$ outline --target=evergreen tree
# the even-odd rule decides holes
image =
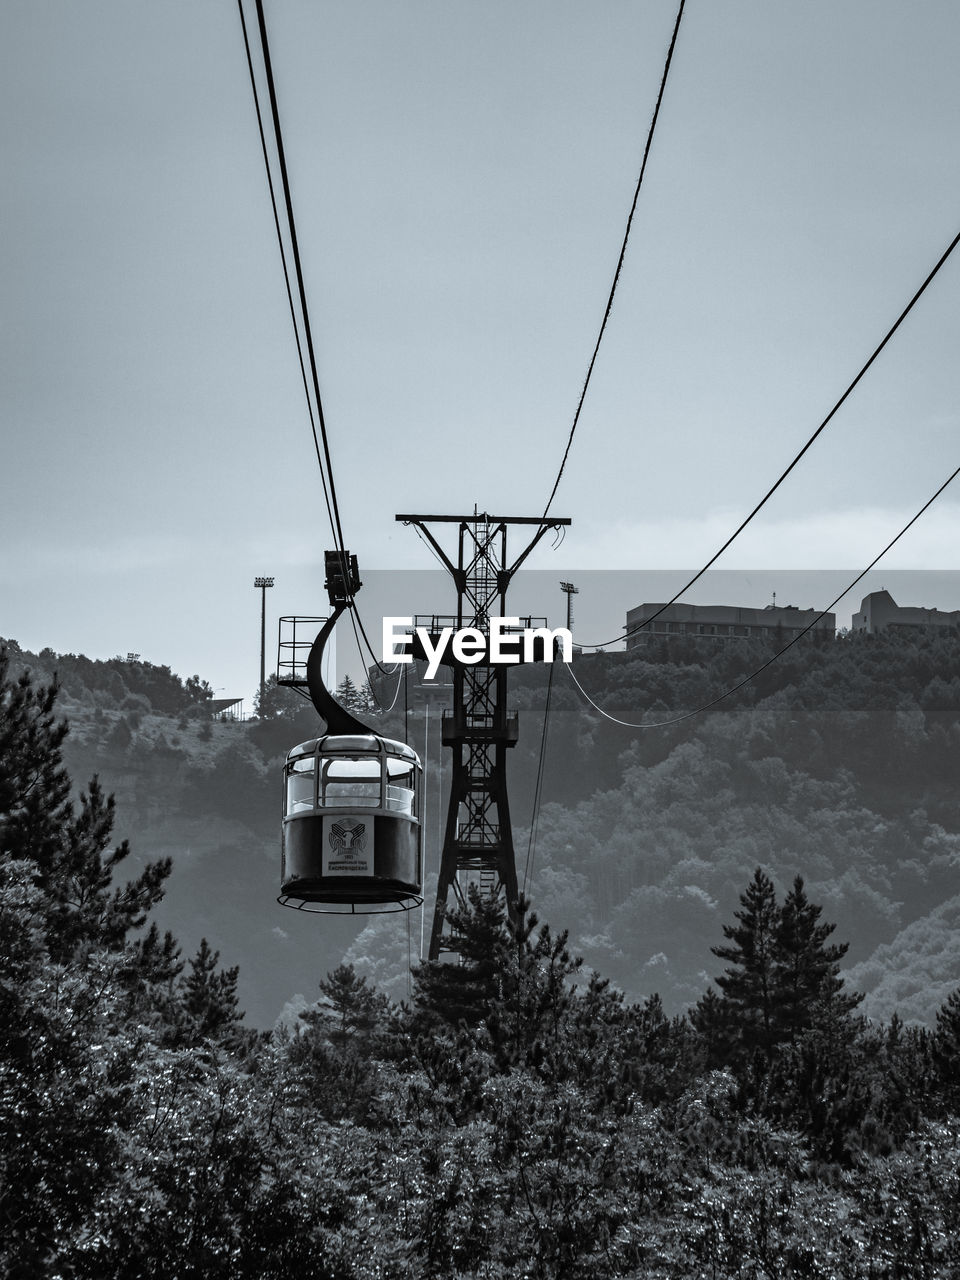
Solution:
[[[133,741],[133,736],[127,716],[120,714],[117,719],[104,744],[107,751],[117,757],[124,758],[129,750]]]
[[[113,874],[131,852],[126,841],[107,853],[114,822],[114,800],[105,794],[94,776],[76,812],[70,798],[70,781],[62,762],[62,745],[67,732],[66,722],[55,723],[53,709],[58,689],[55,682],[45,689],[36,689],[27,672],[14,682],[9,679],[9,655],[0,649],[0,852],[31,862],[35,883],[44,892],[50,927],[48,941],[53,958],[61,961],[96,946],[123,951],[131,934],[143,926],[150,908],[160,899],[172,864],[168,858],[148,865],[138,877],[122,887],[113,888]]]
[[[109,1193],[125,1154],[124,1132],[133,1123],[129,1083],[135,1048],[123,1022],[123,993],[109,964],[94,956],[67,968],[50,959],[44,894],[34,885],[33,864],[0,854],[0,1193],[0,1275],[18,1277],[89,1274],[61,1265]]]
[[[500,1065],[519,1064],[532,1066],[555,1079],[564,1077],[571,1072],[570,1047],[567,1041],[568,1019],[573,1007],[574,995],[571,981],[582,965],[581,958],[572,956],[567,948],[568,934],[565,930],[555,937],[547,924],[539,926],[536,915],[528,911],[528,904],[521,898],[514,921],[506,927],[509,946],[498,989],[487,1023]]]
[[[709,1068],[721,1068],[733,1061],[737,1038],[733,1016],[727,1002],[710,986],[687,1016],[700,1038],[700,1047]]]
[[[933,1057],[939,1079],[941,1092],[948,1110],[955,1115],[960,1113],[960,988],[956,988],[937,1012],[933,1041]]]
[[[336,700],[348,711],[355,715],[362,715],[368,713],[372,710],[372,703],[369,693],[369,685],[365,682],[363,688],[359,688],[347,673],[336,688]]]
[[[759,1051],[766,1060],[785,1045],[793,1045],[815,1032],[820,1046],[846,1044],[854,1032],[848,1016],[864,997],[846,990],[838,967],[848,945],[828,943],[836,925],[821,923],[822,908],[808,901],[801,876],[796,878],[781,907],[777,905],[773,882],[759,867],[741,898],[742,910],[734,914],[739,924],[724,927],[725,937],[734,945],[712,948],[715,955],[733,963],[715,982],[721,994],[709,989],[689,1016],[699,1033],[709,1064],[743,1066]]]
[[[776,938],[780,915],[773,883],[759,867],[740,899],[742,909],[734,914],[738,924],[723,926],[724,935],[731,945],[711,948],[714,955],[732,964],[715,982],[722,994],[722,1013],[738,1056],[751,1055],[757,1049],[768,1053],[775,1040],[776,960]]]
[[[351,1044],[365,1044],[386,1014],[388,1003],[385,997],[368,985],[367,977],[357,974],[353,964],[341,964],[318,984],[327,1004],[303,1012],[300,1016],[308,1025],[323,1027],[332,1045],[341,1051]]]
[[[341,964],[318,983],[324,1000],[300,1014],[300,1025],[288,1048],[290,1060],[295,1064],[302,1093],[321,1114],[335,1122],[351,1117],[362,1123],[375,1123],[383,1110],[377,1096],[377,1061],[382,1047],[380,1035],[389,1007],[385,997],[368,984],[366,977],[357,974],[352,964]]]
[[[575,997],[571,980],[583,963],[568,952],[566,931],[554,936],[547,925],[540,926],[521,899],[514,922],[509,921],[500,895],[483,893],[476,884],[469,885],[467,907],[452,910],[447,916],[457,937],[461,963],[426,963],[415,972],[415,1032],[445,1026],[460,1033],[458,1043],[461,1051],[491,1053],[498,1069],[531,1068],[554,1081],[577,1073],[576,1051],[571,1033],[575,1011]]]
[[[774,989],[774,1022],[777,1041],[793,1042],[805,1031],[829,1018],[844,1018],[862,1001],[863,995],[844,991],[844,982],[839,972],[839,963],[848,950],[848,944],[826,944],[836,925],[820,923],[822,908],[807,900],[802,878],[798,875],[783,904],[775,932]]]
[[[131,937],[161,893],[169,863],[156,863],[124,888],[112,887],[112,873],[129,853],[125,844],[107,854],[114,809],[95,780],[75,811],[61,752],[67,726],[54,720],[56,684],[38,690],[27,674],[11,681],[7,653],[0,646],[0,1150],[5,1154],[0,1162],[0,1271],[5,1275],[85,1274],[76,1242],[97,1235],[90,1226],[111,1193],[136,1113],[130,1082],[147,1047],[151,986],[167,977],[175,963],[175,945],[154,930],[137,944]]]
[[[40,866],[52,864],[56,857],[59,845],[59,828],[68,819],[70,781],[63,766],[61,748],[68,731],[67,722],[54,719],[54,709],[58,688],[55,680],[46,688],[37,688],[26,671],[15,681],[10,678],[10,663],[7,646],[0,646],[0,849],[14,857],[33,861]]]
[[[262,690],[258,690],[254,702],[254,715],[261,720],[276,720],[287,721],[295,719],[304,706],[303,701],[297,694],[295,689],[280,685],[275,674],[271,674],[266,680]]]
[[[502,984],[508,961],[508,937],[503,904],[499,896],[481,893],[479,886],[472,882],[468,888],[467,905],[449,910],[447,918],[458,940],[460,963],[429,961],[414,970],[414,1003],[421,1023],[442,1022],[454,1028],[462,1025],[471,1029],[485,1024],[502,993]]]
[[[190,971],[181,981],[182,1006],[188,1020],[184,1029],[191,1044],[206,1039],[212,1039],[236,1048],[243,1039],[240,1024],[245,1015],[239,1008],[237,989],[239,966],[218,970],[220,952],[212,950],[204,936],[196,955],[189,961]]]
[[[960,1062],[960,988],[956,988],[949,996],[936,1014],[936,1036],[942,1053],[954,1056]]]

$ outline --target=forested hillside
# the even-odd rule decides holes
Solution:
[[[758,864],[784,893],[798,873],[851,945],[844,962],[870,1016],[931,1023],[960,973],[960,797],[960,636],[951,632],[855,636],[795,647],[742,690],[705,713],[667,728],[636,730],[610,723],[585,704],[562,668],[553,677],[542,807],[533,849],[529,829],[547,677],[544,669],[511,672],[511,701],[521,708],[521,742],[509,757],[510,794],[520,875],[529,868],[527,892],[540,916],[569,931],[576,952],[634,999],[658,992],[670,1014],[695,1004],[715,971],[710,951]],[[150,664],[102,663],[46,653],[13,657],[43,680],[57,670],[63,685],[59,703],[72,726],[63,750],[75,778],[99,774],[116,797],[123,828],[136,834],[135,858],[171,857],[174,867],[158,917],[192,948],[204,936],[241,970],[241,994],[254,1024],[269,1027],[286,1003],[303,1004],[321,974],[344,957],[396,999],[409,995],[408,955],[419,946],[419,922],[409,941],[403,919],[305,920],[276,906],[280,768],[285,750],[316,732],[318,721],[308,702],[270,686],[262,719],[242,725],[209,722],[209,688],[196,676],[185,682]],[[626,721],[661,721],[711,701],[770,657],[763,645],[678,641],[576,659],[577,678],[607,712]],[[428,727],[414,690],[389,716],[371,716],[387,735],[410,738],[428,764],[426,814],[428,893],[432,890],[449,767],[442,774],[437,714]]]
[[[259,723],[219,722],[210,718],[210,686],[196,676],[184,682],[167,670],[118,658],[96,663],[73,655],[23,653],[17,647],[10,653],[13,673],[29,670],[39,682],[62,681],[57,706],[71,727],[63,746],[64,760],[78,788],[97,774],[105,791],[115,795],[119,827],[133,836],[131,862],[139,870],[154,860],[170,858],[172,870],[154,914],[159,926],[171,929],[191,953],[205,936],[229,964],[241,965],[240,994],[250,1023],[270,1027],[290,997],[315,990],[318,977],[335,965],[359,927],[347,921],[307,921],[277,906],[279,871],[280,773],[282,756],[289,746],[316,731],[316,714],[306,711],[307,728],[278,720]],[[294,713],[308,704],[290,694]]]
[[[302,1013],[268,1033],[248,1028],[238,997],[238,973],[204,941],[187,951],[155,922],[172,866],[162,858],[137,867],[127,842],[116,843],[114,807],[97,784],[71,785],[54,690],[10,674],[0,651],[0,1273],[12,1276],[108,1280],[130,1276],[416,1280],[444,1276],[570,1280],[775,1277],[793,1280],[936,1280],[960,1269],[960,989],[943,1002],[931,1030],[864,1020],[859,995],[842,976],[844,926],[797,875],[781,890],[759,866],[741,880],[732,912],[720,918],[707,963],[717,982],[701,992],[688,1017],[668,1017],[657,995],[626,1001],[605,976],[587,974],[568,938],[526,912],[510,927],[498,901],[475,893],[454,922],[462,939],[463,964],[415,966],[409,1005],[396,1006],[346,963],[319,978]],[[643,767],[627,755],[622,787]]]
[[[960,935],[953,926],[960,903],[960,634],[954,631],[854,636],[796,646],[737,693],[702,714],[665,728],[634,730],[611,723],[586,704],[561,668],[553,676],[544,786],[534,849],[530,848],[529,825],[547,677],[542,669],[511,674],[513,699],[521,709],[521,740],[511,761],[511,797],[520,874],[533,862],[528,891],[537,910],[557,927],[568,928],[577,952],[635,999],[657,991],[673,1013],[696,1002],[713,972],[710,951],[754,868],[763,865],[783,892],[799,873],[850,942],[851,982],[868,993],[864,1011],[881,1019],[893,1015],[931,1024],[937,1008],[960,977]],[[618,653],[580,657],[573,667],[585,690],[612,716],[631,722],[661,722],[710,702],[758,669],[772,652],[761,644],[678,639]],[[388,974],[386,926],[374,921],[347,957],[383,981]]]

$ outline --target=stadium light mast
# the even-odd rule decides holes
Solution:
[[[261,589],[261,636],[260,659],[260,682],[259,687],[260,713],[262,716],[262,705],[265,689],[265,599],[266,589],[274,587],[274,577],[255,577],[255,589]]]
[[[566,622],[566,627],[568,631],[572,630],[573,614],[572,596],[579,593],[577,589],[572,582],[560,581],[561,590],[567,595]]]

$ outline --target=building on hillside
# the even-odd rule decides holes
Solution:
[[[778,641],[791,641],[809,626],[812,635],[834,637],[836,629],[835,613],[825,613],[821,619],[818,610],[771,604],[762,608],[750,608],[722,605],[695,605],[676,603],[665,606],[655,603],[645,603],[628,611],[626,617],[626,645],[628,649],[644,644],[651,636],[660,639],[682,636],[724,640],[768,638]],[[662,609],[662,613],[648,626],[641,626]]]
[[[897,605],[888,591],[881,590],[869,594],[862,599],[860,611],[853,615],[852,629],[873,634],[888,629],[898,630],[931,627],[960,627],[960,610],[944,611],[934,608]]]
[[[211,699],[207,704],[210,710],[212,718],[219,721],[242,721],[244,718],[242,698],[227,698],[225,699]]]

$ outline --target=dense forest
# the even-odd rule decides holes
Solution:
[[[562,667],[554,671],[541,808],[533,840],[530,829],[547,682],[543,668],[511,672],[511,701],[520,708],[521,741],[509,757],[509,788],[519,871],[535,908],[554,928],[568,930],[573,949],[633,1000],[658,992],[669,1016],[691,1009],[713,976],[710,949],[757,865],[764,867],[782,895],[799,875],[851,944],[842,964],[849,983],[866,994],[861,1010],[870,1017],[931,1026],[960,974],[960,637],[954,630],[911,634],[847,635],[830,642],[798,645],[733,696],[701,715],[665,728],[638,730],[611,723],[585,704]],[[116,799],[121,828],[134,834],[133,865],[170,856],[174,867],[154,917],[193,950],[203,937],[240,969],[239,990],[251,1022],[266,1027],[310,1001],[317,975],[345,959],[395,1001],[411,997],[408,959],[419,947],[419,924],[390,917],[312,922],[276,907],[280,776],[285,750],[319,731],[310,703],[271,682],[259,718],[242,724],[210,721],[208,686],[196,676],[184,682],[164,668],[119,659],[98,663],[71,655],[22,654],[11,647],[12,665],[42,682],[61,681],[60,706],[72,726],[62,750],[69,770],[79,781],[96,774]],[[606,711],[624,721],[662,721],[711,701],[770,658],[763,644],[677,640],[575,659],[576,677]],[[412,741],[427,764],[426,832],[427,897],[432,892],[449,769],[439,742],[439,714],[428,714],[413,680],[388,715],[370,713],[356,689],[357,708],[385,733]]]
[[[172,868],[165,858],[138,867],[127,843],[114,844],[114,805],[95,779],[77,793],[64,762],[68,739],[55,691],[2,652],[0,678],[0,1269],[10,1277],[447,1277],[818,1277],[933,1280],[959,1271],[960,992],[947,995],[929,1028],[864,1018],[861,996],[841,972],[847,940],[798,872],[779,891],[769,873],[775,847],[740,879],[733,908],[705,938],[711,976],[685,1015],[669,1016],[656,993],[632,1000],[581,962],[566,933],[540,923],[528,907],[510,924],[498,902],[475,894],[452,922],[462,938],[463,964],[415,966],[409,1001],[394,1004],[349,962],[318,976],[309,1005],[268,1032],[248,1027],[238,1000],[238,972],[203,940],[191,957],[155,920]],[[658,762],[627,749],[620,788],[666,765],[685,744],[660,743]],[[726,761],[733,772],[765,757],[747,748]],[[914,730],[915,752],[924,752],[927,728]]]
[[[960,975],[960,637],[952,630],[848,636],[796,646],[733,695],[701,715],[661,728],[642,730],[616,725],[586,705],[562,667],[554,673],[544,775],[544,798],[531,841],[531,805],[548,677],[541,668],[511,674],[513,699],[520,708],[521,740],[511,761],[510,790],[520,871],[536,909],[555,926],[568,929],[576,952],[634,999],[658,991],[669,1013],[691,1008],[711,978],[709,940],[718,938],[755,866],[763,866],[783,893],[799,873],[816,901],[824,903],[851,945],[844,962],[851,985],[865,992],[864,1012],[878,1019],[900,1018],[929,1026]],[[573,662],[577,679],[607,713],[627,722],[662,722],[711,702],[762,666],[772,655],[764,643],[651,639],[629,652],[585,655]],[[389,926],[374,921],[347,957],[386,985],[391,975]]]

